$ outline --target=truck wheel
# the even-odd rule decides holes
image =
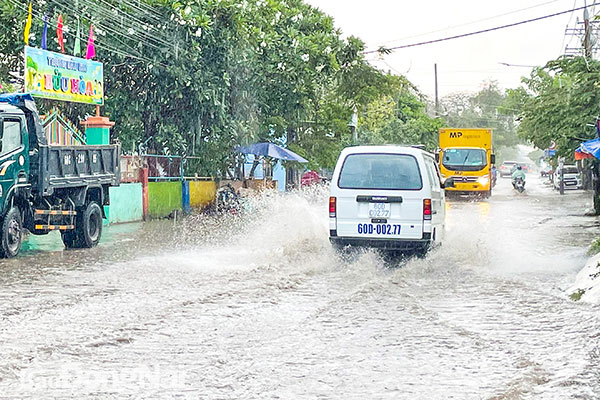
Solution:
[[[12,206],[5,216],[1,226],[0,249],[0,257],[7,258],[15,257],[20,251],[22,242],[22,218],[19,209]]]
[[[61,238],[66,248],[77,248],[81,247],[79,244],[78,240],[77,233],[75,230],[71,230],[67,231],[61,232]]]
[[[100,240],[102,229],[102,214],[100,206],[95,202],[89,202],[83,210],[79,211],[77,216],[75,230],[67,231],[61,234],[63,242],[67,248],[90,248],[96,246]]]
[[[88,203],[77,222],[76,230],[79,244],[79,247],[88,248],[96,246],[100,239],[102,231],[102,212],[100,206],[95,202]]]

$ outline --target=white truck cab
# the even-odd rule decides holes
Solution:
[[[435,161],[434,155],[416,147],[394,146],[360,146],[345,148],[340,154],[331,182],[329,206],[329,216],[330,240],[335,247],[356,246],[378,248],[393,251],[403,251],[423,254],[436,243],[441,242],[444,232],[445,206],[445,194],[438,167]]]

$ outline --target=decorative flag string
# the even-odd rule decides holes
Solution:
[[[94,26],[90,25],[90,30],[87,47],[86,58],[87,59],[91,59],[95,57],[95,50],[93,34],[93,27]]]
[[[42,49],[46,50],[47,48],[47,31],[48,27],[47,20],[47,16],[45,13],[43,18],[44,22],[43,33],[41,41],[41,45]]]
[[[30,1],[29,5],[28,16],[24,32],[24,41],[26,45],[29,45],[29,35],[32,22],[32,4]]]
[[[65,53],[64,43],[63,30],[63,25],[62,14],[59,14],[57,24],[57,33],[58,43],[63,54]]]
[[[77,20],[77,28],[75,41],[74,46],[74,51],[73,55],[76,56],[80,56],[81,54],[81,45],[80,34],[80,30],[79,17]]]

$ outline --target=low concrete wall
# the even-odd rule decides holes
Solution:
[[[189,181],[190,202],[190,206],[194,208],[203,208],[214,202],[216,198],[217,187],[216,186],[216,182],[212,181]]]
[[[173,210],[182,210],[182,184],[179,180],[175,182],[148,182],[148,213],[151,218],[167,217]]]
[[[142,183],[123,183],[117,187],[110,187],[109,190],[110,206],[106,208],[108,220],[109,223],[120,223],[138,221],[143,220],[142,189]]]

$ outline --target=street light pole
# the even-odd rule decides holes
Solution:
[[[353,140],[353,144],[357,144],[358,140],[357,134],[358,116],[358,111],[356,105],[353,108],[353,112],[350,120],[348,124]]]
[[[435,63],[434,66],[434,70],[435,90],[435,116],[438,117],[439,115],[439,107],[438,88],[438,76],[437,63]]]

